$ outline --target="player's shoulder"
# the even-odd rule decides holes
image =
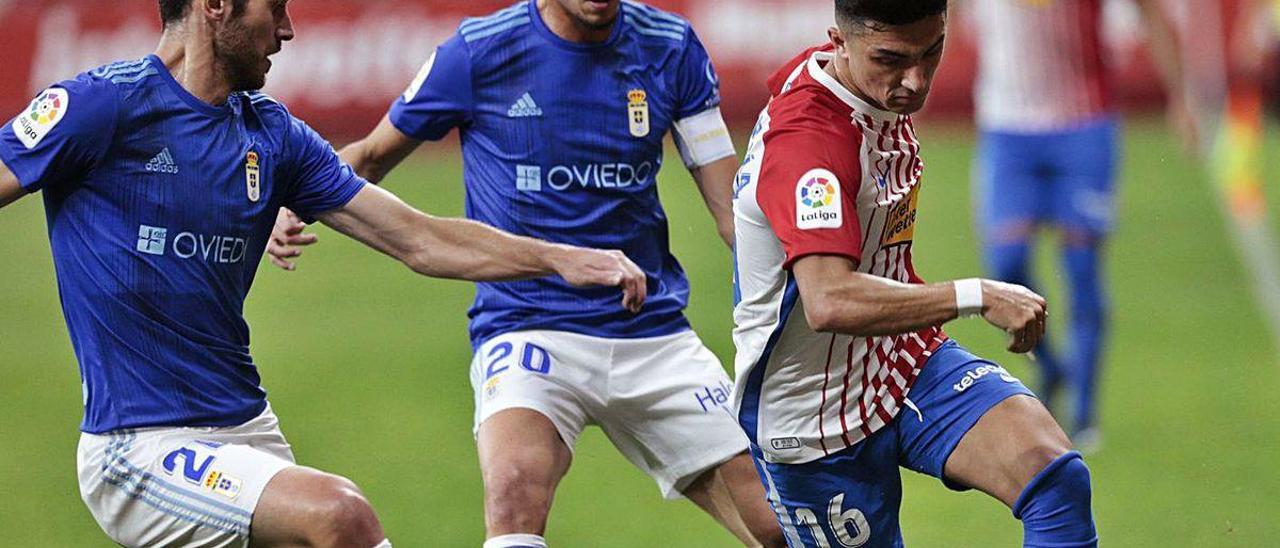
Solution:
[[[484,43],[495,42],[501,42],[503,38],[515,33],[525,32],[532,23],[530,0],[522,0],[505,8],[485,16],[466,18],[459,25],[457,31],[457,38],[471,47]]]
[[[855,145],[861,143],[862,133],[851,120],[853,109],[811,74],[811,57],[823,49],[815,48],[805,52],[785,65],[770,81],[770,91],[774,94],[767,108],[770,119],[769,131],[765,137],[786,137],[788,141],[818,140],[834,144]]]
[[[239,101],[242,114],[248,127],[258,129],[264,133],[274,142],[281,144],[287,143],[290,137],[297,133],[298,127],[305,125],[302,121],[294,116],[282,102],[270,95],[258,90],[237,92],[233,95]]]
[[[692,31],[691,26],[687,19],[675,13],[667,11],[632,0],[622,0],[624,22],[627,31],[634,33],[639,41],[654,45],[669,47],[675,47],[683,45]]]
[[[147,88],[159,83],[160,71],[165,68],[157,65],[158,61],[152,55],[141,58],[117,61],[94,68],[79,75],[75,80],[83,92],[113,94],[120,96],[127,96],[135,90]]]

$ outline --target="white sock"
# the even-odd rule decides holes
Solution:
[[[545,540],[542,536],[529,534],[509,534],[491,538],[485,541],[482,548],[547,548],[547,544]]]
[[[385,539],[375,546],[372,548],[393,548],[391,543],[390,543],[389,539]]]

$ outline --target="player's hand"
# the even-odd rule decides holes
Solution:
[[[559,275],[572,285],[580,287],[587,286],[620,286],[623,292],[622,306],[633,313],[639,313],[647,295],[647,281],[644,272],[620,251],[588,249],[566,246],[561,246],[552,260],[552,266]]]
[[[312,245],[318,241],[317,235],[304,233],[307,224],[291,210],[282,207],[279,211],[266,250],[272,264],[286,271],[292,271],[296,269],[296,265],[290,260],[301,256],[302,252],[301,247]]]
[[[1006,331],[1011,336],[1007,349],[1015,353],[1026,353],[1034,349],[1044,335],[1047,315],[1047,304],[1044,298],[1023,286],[983,279],[983,316],[989,323]]]

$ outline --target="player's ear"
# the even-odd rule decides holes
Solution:
[[[196,8],[203,17],[205,21],[210,23],[227,19],[231,14],[232,6],[232,0],[196,0]]]
[[[847,43],[840,29],[836,25],[828,28],[828,35],[831,42],[836,48],[837,54],[848,55],[840,51],[846,48]]]

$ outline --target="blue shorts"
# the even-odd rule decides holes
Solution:
[[[1050,133],[1022,134],[982,131],[975,174],[978,215],[983,233],[989,238],[1012,225],[1046,223],[1063,228],[1083,230],[1094,235],[1106,235],[1114,224],[1114,183],[1119,152],[1118,122],[1108,117],[1068,131]]]
[[[907,397],[920,412],[905,406],[891,423],[862,442],[830,456],[804,464],[765,463],[757,446],[752,448],[768,497],[778,515],[791,547],[858,546],[868,548],[903,546],[899,518],[902,490],[899,466],[942,479],[945,463],[960,441],[987,411],[1010,396],[1034,394],[1003,368],[970,353],[953,341],[946,342],[931,356]],[[949,487],[960,491],[966,488],[943,481]]]

